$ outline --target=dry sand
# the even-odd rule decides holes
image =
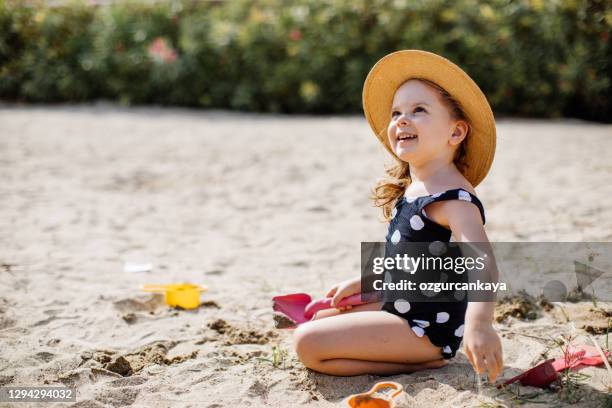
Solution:
[[[126,109],[101,105],[90,107],[4,107],[0,109],[0,249],[0,385],[71,385],[78,388],[78,407],[132,406],[137,407],[333,407],[349,394],[364,391],[382,378],[368,375],[342,379],[306,371],[291,349],[290,332],[274,329],[271,306],[272,295],[300,291],[320,295],[333,283],[358,274],[360,241],[381,241],[386,228],[367,196],[387,157],[361,117],[308,118],[166,109]],[[491,241],[612,241],[612,126],[569,121],[499,120],[497,157],[490,175],[477,191],[488,212],[487,231]],[[404,385],[407,392],[399,398],[399,407],[472,407],[495,402],[511,407],[521,401],[514,394],[528,395],[551,406],[601,406],[609,377],[604,368],[587,368],[579,392],[585,394],[577,404],[561,401],[560,393],[524,387],[501,393],[488,385],[479,397],[472,370],[461,352],[446,368],[390,377]],[[549,356],[560,356],[560,350],[547,344],[548,336],[556,337],[572,331],[557,307],[528,322],[511,316],[496,325],[502,336],[505,358],[505,379]],[[193,311],[169,310],[158,296],[139,292],[140,284],[185,281],[208,284],[207,304]],[[578,323],[593,318],[590,302],[566,304],[567,313]],[[152,263],[152,272],[130,273],[122,270],[126,262]],[[603,347],[605,333],[594,336]],[[598,304],[609,312],[611,304]],[[525,406],[544,406],[523,401]]]

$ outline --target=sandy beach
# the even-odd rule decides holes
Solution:
[[[348,378],[325,376],[305,369],[291,348],[291,332],[274,328],[271,297],[296,291],[321,296],[333,283],[359,274],[361,241],[382,241],[387,227],[367,196],[389,158],[361,116],[298,117],[158,108],[123,108],[110,105],[86,106],[0,107],[0,363],[0,386],[63,385],[77,387],[77,403],[0,405],[4,406],[143,407],[337,407],[351,393],[364,392],[384,377],[368,375]],[[497,152],[491,173],[476,190],[487,211],[486,231],[491,241],[612,241],[612,126],[576,121],[499,119]],[[502,392],[487,384],[480,395],[472,368],[463,352],[444,368],[387,377],[402,384],[406,392],[397,399],[398,407],[550,406],[602,407],[612,381],[605,367],[586,367],[579,372],[586,375],[574,389],[575,403],[560,392],[520,386]],[[509,378],[547,358],[562,356],[552,340],[573,334],[575,344],[589,344],[588,332],[604,348],[612,303],[583,301],[550,308],[518,301],[500,306],[496,327],[502,339],[505,359],[503,378]],[[142,284],[183,281],[204,284],[203,304],[193,311],[167,308],[161,296],[140,291]],[[129,265],[151,264],[150,272],[126,272]],[[501,319],[504,312],[520,316]],[[521,319],[530,314],[535,320]]]

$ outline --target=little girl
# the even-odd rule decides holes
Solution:
[[[495,147],[495,125],[493,115],[485,96],[467,74],[450,61],[431,53],[414,50],[405,50],[386,55],[372,68],[364,84],[363,101],[365,115],[375,134],[397,161],[396,166],[388,170],[389,179],[379,183],[374,190],[374,200],[390,223],[386,242],[392,246],[401,242],[488,242],[484,227],[484,210],[473,189],[484,178],[492,163]],[[466,300],[453,303],[410,302],[400,299],[393,302],[380,302],[319,312],[314,320],[298,327],[294,333],[294,343],[297,354],[306,367],[326,374],[344,376],[367,374],[385,375],[442,367],[453,357],[463,340],[465,354],[479,374],[486,372],[493,383],[503,368],[501,341],[492,326],[494,302],[470,302]],[[345,297],[361,292],[361,276],[334,285],[327,293],[335,307]]]

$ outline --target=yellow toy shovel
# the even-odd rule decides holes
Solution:
[[[200,304],[200,293],[203,291],[207,291],[207,287],[203,285],[198,285],[186,283],[175,283],[171,284],[147,284],[142,287],[142,290],[147,292],[164,293],[165,295],[165,303],[172,307],[180,307],[184,309],[196,309]]]

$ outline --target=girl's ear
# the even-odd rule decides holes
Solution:
[[[455,124],[453,131],[449,140],[450,144],[454,146],[458,146],[466,137],[469,130],[469,125],[463,120],[458,120]]]

